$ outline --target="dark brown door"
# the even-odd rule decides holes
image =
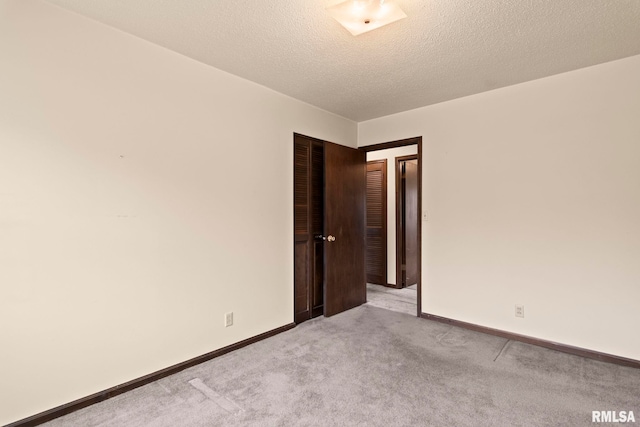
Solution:
[[[419,221],[418,167],[417,156],[410,156],[396,157],[396,261],[397,268],[396,287],[401,288],[418,283],[419,269]]]
[[[310,297],[311,315],[312,318],[322,315],[324,311],[324,246],[322,238],[324,230],[324,143],[317,141],[313,141],[311,151],[312,155],[311,164],[311,227],[313,238],[313,255],[311,293]]]
[[[387,280],[387,169],[387,161],[385,159],[367,162],[366,189],[366,282],[376,284],[387,286]]]
[[[404,217],[405,233],[405,252],[404,256],[405,270],[404,286],[410,286],[417,283],[418,273],[418,229],[418,171],[417,160],[410,160],[405,162],[405,177],[404,181],[405,195]]]
[[[294,140],[294,321],[298,323],[323,314],[323,272],[324,268],[323,253],[324,249],[322,240],[315,237],[323,234],[324,207],[323,180],[324,159],[323,161],[324,142],[315,140],[299,135],[295,135]]]
[[[325,205],[324,225],[326,240],[324,244],[325,283],[324,316],[331,316],[362,304],[366,301],[365,265],[365,220],[366,152],[330,143],[325,143],[324,151]]]
[[[312,264],[313,236],[311,230],[311,195],[310,191],[311,177],[311,146],[310,142],[296,135],[294,141],[294,319],[297,324],[311,317],[310,292],[312,284]]]

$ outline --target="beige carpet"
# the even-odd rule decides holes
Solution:
[[[417,292],[416,285],[407,288],[399,289],[390,288],[380,285],[367,283],[367,304],[376,307],[417,316]]]
[[[234,426],[591,426],[592,410],[632,411],[640,417],[640,370],[603,363],[446,325],[366,305],[330,318],[321,317],[304,323],[289,331],[48,423],[49,427],[78,426],[123,427]]]

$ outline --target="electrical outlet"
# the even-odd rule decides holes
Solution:
[[[230,312],[225,314],[225,327],[229,327],[233,325],[233,312]]]
[[[515,307],[515,316],[517,317],[524,318],[524,305],[520,305],[516,304]]]

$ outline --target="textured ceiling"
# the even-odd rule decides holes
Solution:
[[[46,0],[55,4],[216,67],[353,120],[361,121],[621,58],[640,53],[640,0],[396,0],[409,17],[356,38],[330,17],[325,8],[343,0]]]

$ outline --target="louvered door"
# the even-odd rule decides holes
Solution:
[[[295,135],[294,144],[294,321],[298,323],[323,314],[323,280],[324,259],[323,250],[323,240],[314,236],[322,236],[324,215],[323,170],[324,166],[323,143],[300,135]]]
[[[312,271],[312,280],[310,284],[310,296],[311,318],[323,315],[324,305],[324,242],[321,236],[324,234],[324,143],[317,141],[312,141],[311,146],[311,214],[311,229],[313,242],[312,245],[313,250],[312,253],[313,260],[311,265]]]
[[[294,319],[296,323],[309,319],[311,314],[310,299],[310,293],[312,277],[311,258],[312,249],[311,218],[311,196],[310,192],[311,180],[311,145],[309,141],[296,135],[294,142]]]
[[[366,201],[366,277],[368,283],[387,285],[387,168],[387,160],[380,160],[367,162]]]

